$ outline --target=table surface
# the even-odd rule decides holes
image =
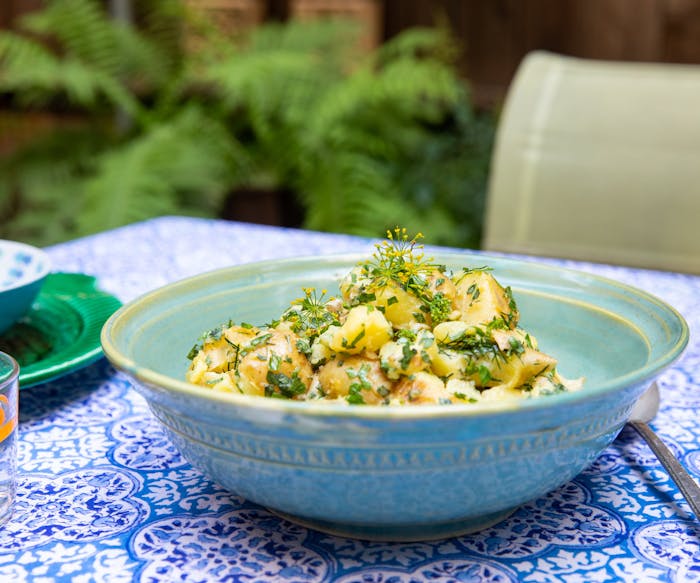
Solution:
[[[278,518],[263,508],[222,490],[183,460],[170,443],[127,378],[102,360],[58,379],[21,391],[18,498],[13,519],[0,530],[0,581],[344,581],[386,582],[441,581],[636,581],[700,581],[700,526],[671,480],[640,437],[629,428],[586,470],[556,491],[521,508],[507,520],[481,533],[428,543],[369,543],[317,533]],[[289,256],[373,250],[373,241],[359,238],[231,222],[177,217],[163,217],[48,248],[56,271],[81,272],[96,276],[100,287],[125,302],[169,282],[207,270],[250,261]],[[682,357],[659,378],[663,406],[652,425],[697,480],[700,476],[700,308],[700,276],[564,261],[537,259],[607,276],[650,291],[678,309],[690,324],[690,344]]]

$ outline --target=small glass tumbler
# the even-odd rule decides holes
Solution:
[[[4,524],[11,516],[16,491],[17,471],[17,436],[18,414],[18,385],[19,367],[16,361],[10,356],[0,351],[0,525]]]

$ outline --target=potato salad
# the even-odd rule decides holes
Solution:
[[[322,400],[351,405],[391,405],[454,404],[533,397],[580,389],[584,379],[567,380],[558,373],[556,359],[540,350],[536,338],[518,326],[519,312],[511,288],[500,285],[488,267],[466,267],[453,273],[425,258],[417,236],[409,240],[405,230],[397,229],[376,247],[374,255],[353,268],[340,283],[338,296],[328,296],[326,291],[309,288],[274,321],[264,325],[229,322],[203,335],[187,356],[192,361],[185,375],[188,381],[212,390],[303,401]]]

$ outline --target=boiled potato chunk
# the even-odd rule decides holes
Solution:
[[[338,327],[334,327],[332,336],[328,342],[329,348],[337,353],[358,354],[364,351],[378,351],[382,345],[391,340],[393,333],[392,327],[382,312],[368,305],[360,305],[351,308],[344,323]]]
[[[456,282],[457,294],[454,303],[456,308],[460,313],[460,319],[468,324],[477,325],[485,325],[497,318],[503,318],[510,328],[514,328],[517,324],[519,314],[509,294],[489,272],[481,270],[471,270],[461,275]]]
[[[492,380],[487,384],[490,386],[502,386],[506,390],[514,389],[531,382],[537,377],[555,369],[557,361],[550,356],[532,349],[526,349],[521,355],[511,355],[503,364],[499,361],[497,367],[491,369]]]
[[[525,348],[532,348],[536,350],[538,347],[536,338],[525,331],[519,328],[511,330],[494,329],[491,333],[493,339],[501,351],[519,351]]]
[[[297,342],[299,338],[287,326],[281,325],[277,328],[263,330],[240,352],[236,372],[237,385],[244,393],[261,396],[266,394],[266,389],[273,392],[289,390],[301,394],[309,388],[314,370],[305,355],[299,351]]]
[[[387,320],[397,328],[406,328],[425,318],[424,312],[422,310],[422,303],[419,298],[403,289],[397,284],[391,283],[375,291],[376,299],[371,303],[382,308]]]
[[[438,352],[437,344],[432,333],[428,331],[420,331],[413,340],[403,336],[394,341],[388,342],[381,347],[379,354],[381,365],[388,378],[395,380],[402,376],[407,376],[428,369]]]
[[[379,404],[386,403],[392,383],[385,375],[381,368],[379,359],[354,355],[346,357],[340,357],[326,363],[319,369],[318,378],[321,389],[328,398],[344,398],[352,404]]]
[[[450,396],[446,391],[444,382],[436,376],[427,372],[420,372],[405,378],[399,381],[394,390],[394,400],[401,404],[409,404],[413,405],[428,404],[446,404],[452,401]]]
[[[221,373],[227,371],[235,357],[236,348],[228,344],[224,338],[220,338],[210,342],[206,342],[202,348],[194,358],[190,367],[187,373],[187,380],[191,382],[198,383],[204,379],[204,374],[208,372],[215,373]]]
[[[568,379],[563,377],[555,372],[549,372],[536,377],[532,383],[532,387],[527,393],[532,397],[536,397],[561,392],[562,390],[569,391],[575,391],[580,390],[583,386],[584,378]]]
[[[450,394],[453,403],[473,403],[481,400],[482,392],[476,389],[475,382],[456,379],[451,379],[446,382],[446,391]]]
[[[456,378],[460,379],[464,378],[464,374],[467,364],[467,359],[465,355],[455,350],[447,348],[440,347],[432,360],[432,369],[434,373],[440,377],[445,379]]]
[[[491,387],[502,383],[504,378],[511,372],[506,368],[509,364],[502,362],[502,358],[496,358],[492,355],[486,356],[472,357],[466,358],[467,362],[462,378],[474,382],[477,387]]]
[[[457,295],[457,289],[453,281],[442,272],[438,270],[433,270],[427,278],[428,288],[431,294],[434,295],[438,293],[442,294],[453,303]]]
[[[207,372],[202,375],[201,384],[210,388],[215,391],[228,392],[239,392],[236,387],[236,383],[231,372],[221,373]]]
[[[330,343],[332,342],[335,335],[339,331],[340,327],[338,326],[330,326],[327,330],[318,336],[314,341],[311,347],[311,352],[309,356],[309,360],[313,366],[318,366],[328,361],[334,356],[334,352],[330,347]]]
[[[363,269],[359,266],[355,266],[341,281],[339,287],[343,300],[350,305],[352,305],[359,300],[360,296],[367,291],[372,282],[371,278],[364,274]]]
[[[246,345],[260,330],[254,327],[232,326],[220,333],[205,339],[202,347],[193,359],[192,363],[186,374],[188,382],[198,383],[203,382],[210,386],[213,377],[204,378],[205,373],[222,373],[230,371],[235,363],[241,346]]]
[[[478,327],[461,320],[442,322],[434,327],[433,333],[438,343],[448,346],[457,342],[464,341],[469,338],[476,338],[480,330]]]

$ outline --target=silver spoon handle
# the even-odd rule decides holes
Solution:
[[[695,515],[696,519],[700,520],[700,488],[693,478],[679,462],[671,451],[665,444],[646,423],[639,421],[628,422],[645,440],[669,474],[685,498]]]

